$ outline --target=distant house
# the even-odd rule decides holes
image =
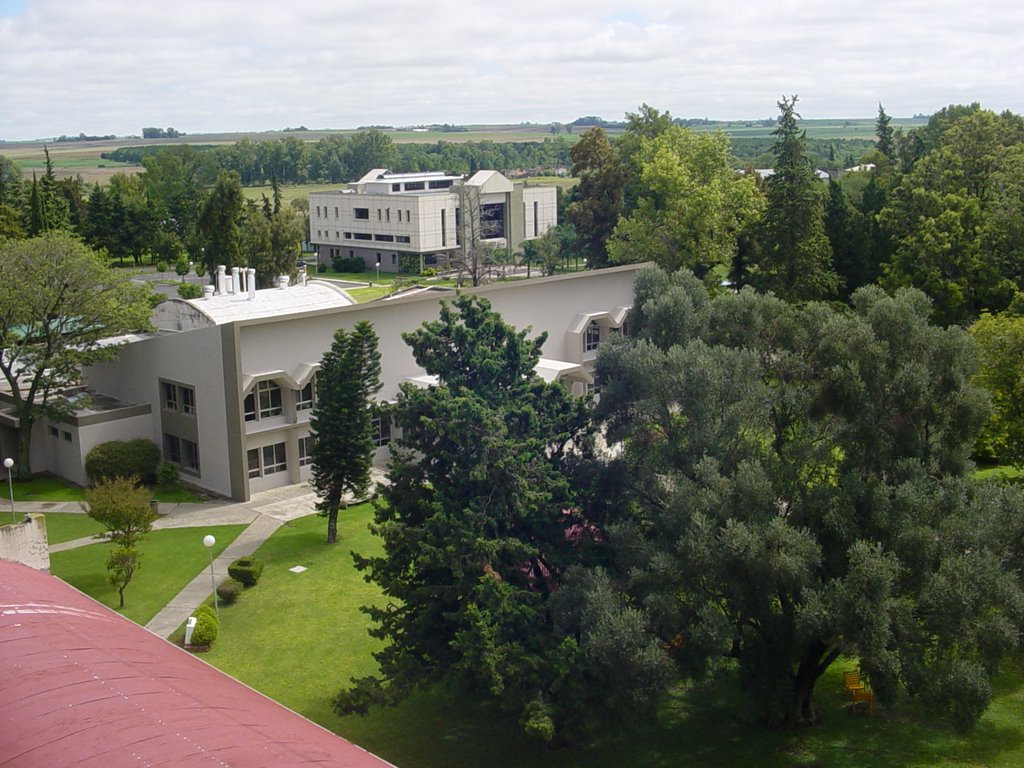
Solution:
[[[515,184],[495,170],[480,170],[468,178],[439,172],[393,173],[385,169],[375,169],[343,189],[309,195],[311,242],[324,264],[341,257],[361,258],[367,270],[379,267],[383,272],[418,271],[431,267],[442,268],[459,255],[464,238],[478,238],[485,243],[517,250],[522,242],[541,236],[557,223],[557,195],[555,187]]]

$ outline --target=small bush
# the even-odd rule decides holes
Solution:
[[[203,293],[202,286],[192,283],[180,283],[177,288],[177,292],[180,298],[185,299],[197,299],[201,297]]]
[[[317,267],[317,272],[320,273],[326,273],[327,271],[327,264],[320,262]]]
[[[355,256],[347,257],[338,256],[332,259],[332,267],[335,272],[362,272],[366,269],[364,258]]]
[[[238,596],[243,588],[243,584],[233,578],[229,578],[217,586],[216,590],[218,597],[223,605],[230,605],[236,602]]]
[[[264,566],[263,562],[255,558],[249,557],[243,557],[237,559],[228,566],[228,573],[234,579],[240,582],[247,587],[255,586],[261,576]]]
[[[157,472],[157,480],[161,486],[172,486],[178,481],[179,475],[179,471],[177,466],[169,462],[162,462],[159,466]]]
[[[191,636],[192,645],[198,646],[209,645],[215,641],[219,633],[219,623],[215,613],[209,606],[204,604],[195,610],[192,615],[198,620]]]
[[[95,446],[86,454],[85,471],[91,482],[95,484],[101,480],[122,477],[137,476],[143,484],[150,485],[155,484],[157,477],[157,469],[161,459],[159,447],[149,439],[141,438],[127,441],[108,441]]]
[[[156,262],[156,268],[158,272],[162,273],[167,271],[168,265],[167,261],[161,259]]]
[[[428,267],[423,270],[420,274],[424,277],[433,277],[437,275],[437,269],[433,267]]]

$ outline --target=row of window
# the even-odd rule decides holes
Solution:
[[[374,241],[381,242],[411,244],[411,237],[404,235],[376,234],[361,232],[344,232],[344,240]],[[330,234],[330,230],[317,230],[316,235],[319,240],[329,239]],[[335,238],[338,240],[342,239],[342,232],[335,231]]]
[[[376,208],[376,220],[380,222],[391,222],[391,208]],[[353,208],[353,217],[357,220],[370,220],[370,208]],[[411,209],[405,209],[405,215],[404,222],[409,224],[412,220],[411,213]],[[396,217],[398,222],[403,222],[403,209],[396,209]],[[324,217],[326,218],[326,207]],[[336,212],[335,218],[338,217]]]
[[[165,461],[176,465],[189,472],[198,474],[200,470],[199,449],[195,442],[178,436],[165,433],[163,436]]]
[[[248,478],[262,477],[287,470],[286,445],[283,441],[258,448],[248,449],[247,454]],[[371,427],[372,437],[375,446],[380,447],[389,443],[391,438],[391,424],[389,419],[373,418]],[[303,467],[311,464],[314,436],[309,435],[298,438],[298,466]],[[198,453],[196,460],[198,470]]]
[[[194,388],[187,386],[170,382],[161,382],[163,409],[189,415],[195,415],[196,407],[196,398]]]
[[[283,414],[283,398],[282,389],[275,381],[262,381],[257,383],[253,390],[244,398],[244,418],[246,422],[269,418]],[[309,410],[314,407],[316,398],[315,377],[299,390],[295,390],[295,405],[297,411]]]

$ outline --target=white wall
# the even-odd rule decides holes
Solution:
[[[14,561],[48,573],[50,565],[45,519],[42,514],[18,515],[18,522],[0,525],[0,558]]]

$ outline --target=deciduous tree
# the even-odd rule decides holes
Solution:
[[[0,246],[0,372],[10,389],[13,408],[19,420],[18,471],[23,476],[30,475],[30,446],[32,427],[42,415],[59,416],[69,409],[61,391],[78,381],[81,366],[117,357],[116,344],[100,344],[101,339],[149,327],[149,287],[136,285],[109,270],[104,260],[80,241],[66,233],[52,232],[32,239],[8,242]]]
[[[90,517],[99,522],[107,529],[103,537],[114,545],[108,557],[107,566],[110,583],[117,588],[119,596],[119,608],[125,607],[124,593],[140,563],[142,555],[138,550],[138,544],[150,531],[158,514],[149,507],[150,494],[147,488],[139,485],[137,477],[117,478],[100,480],[93,488],[86,490],[84,508]]]

